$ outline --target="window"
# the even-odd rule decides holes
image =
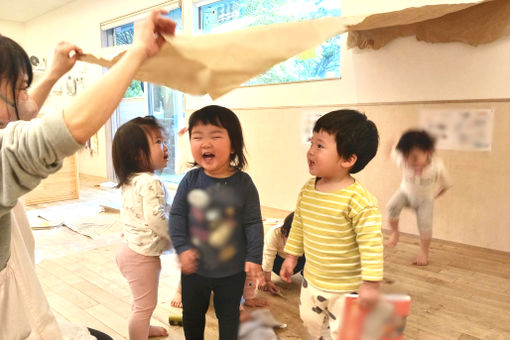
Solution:
[[[118,127],[130,120],[136,117],[150,115],[156,117],[165,128],[167,139],[167,146],[169,150],[169,157],[168,166],[162,171],[162,177],[169,181],[177,183],[182,179],[183,175],[177,174],[177,168],[176,160],[178,156],[177,141],[177,131],[185,125],[183,93],[166,87],[157,85],[150,83],[134,80],[129,87],[111,120],[111,136],[113,137]],[[108,47],[131,44],[133,42],[134,24],[132,21],[103,29],[102,35],[102,47]],[[168,16],[177,23],[177,30],[182,30],[181,8],[175,8],[169,12]],[[109,158],[109,180],[113,179],[113,168]],[[109,141],[111,150],[111,137]]]
[[[253,26],[312,19],[328,16],[340,16],[340,0],[222,0],[198,6],[199,29],[203,34],[224,32]],[[305,52],[275,66],[265,73],[249,81],[245,85],[270,84],[334,78],[340,78],[340,37],[337,36],[314,49]]]
[[[102,46],[107,47],[123,45],[130,44],[133,42],[134,28],[134,20],[123,24],[109,28],[110,25],[104,25],[107,27],[104,31],[103,36],[103,42]],[[177,23],[177,30],[182,30],[182,17],[181,8],[176,8],[168,12],[167,16],[175,22]]]

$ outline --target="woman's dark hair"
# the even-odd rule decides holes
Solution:
[[[118,183],[117,187],[121,187],[125,184],[129,183],[130,178],[134,173],[152,171],[150,164],[150,148],[147,136],[154,131],[165,131],[155,118],[151,116],[146,117],[138,117],[131,120],[119,127],[113,139],[112,146],[112,157],[115,173],[118,179]]]
[[[395,148],[400,152],[406,157],[413,148],[417,148],[425,152],[434,152],[435,148],[435,140],[429,133],[424,130],[408,130],[401,136]]]
[[[32,67],[28,55],[20,45],[11,39],[0,34],[0,80],[5,80],[9,84],[8,88],[11,89],[14,106],[17,117],[19,120],[19,116],[16,99],[16,91],[19,84],[20,76],[25,75],[27,76],[27,89],[32,84],[33,76]]]
[[[288,238],[292,224],[294,216],[294,212],[291,212],[284,220],[284,222],[281,228],[281,233],[284,237]]]
[[[217,126],[226,129],[230,140],[231,146],[234,151],[230,156],[231,166],[239,170],[243,170],[247,165],[247,161],[244,152],[245,147],[244,142],[242,128],[238,117],[230,109],[216,105],[209,105],[194,112],[190,117],[188,123],[189,135],[191,139],[193,127],[199,124]],[[197,166],[196,162],[192,165]]]
[[[321,130],[335,136],[338,155],[345,159],[349,159],[353,155],[357,155],[357,160],[350,170],[349,173],[356,173],[362,170],[377,153],[379,139],[376,125],[363,114],[355,110],[345,109],[333,111],[326,114],[317,120],[312,132],[320,132]]]

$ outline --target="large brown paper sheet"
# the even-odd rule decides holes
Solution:
[[[208,94],[215,99],[237,87],[248,80],[266,71],[274,65],[302,52],[314,47],[335,36],[347,31],[348,25],[360,22],[363,18],[351,17],[347,18],[337,17],[328,17],[314,20],[261,26],[220,34],[213,34],[198,36],[177,35],[166,38],[167,42],[159,53],[145,62],[136,75],[135,79],[164,85],[183,92],[196,95]],[[121,57],[122,53],[111,60],[104,58],[98,58],[89,54],[80,57],[80,60],[110,67]]]
[[[186,93],[196,95],[209,94],[214,100],[252,78],[266,71],[274,65],[318,45],[339,34],[349,31],[348,46],[353,47],[378,49],[397,37],[416,35],[417,39],[429,42],[444,42],[459,41],[475,45],[494,41],[508,32],[510,19],[510,0],[486,0],[484,1],[468,1],[462,4],[435,5],[412,8],[392,12],[353,17],[330,17],[312,20],[253,27],[228,33],[191,36],[180,34],[165,38],[167,42],[159,53],[145,62],[135,76],[135,79],[167,86]],[[102,57],[86,54],[79,58],[84,61],[110,67],[123,56],[124,51],[113,58]]]
[[[462,42],[475,46],[495,41],[502,36],[508,33],[510,20],[510,0],[488,0],[480,2],[471,3],[425,6],[417,8],[409,8],[400,11],[376,14],[368,16],[360,23],[349,27],[348,47],[368,48],[379,49],[396,38],[415,35],[417,40],[434,43],[443,42]]]

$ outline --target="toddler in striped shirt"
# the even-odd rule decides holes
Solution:
[[[285,260],[280,273],[283,280],[289,282],[299,256],[306,254],[306,261],[300,297],[300,316],[308,332],[312,339],[326,338],[330,335],[336,340],[340,328],[345,294],[358,291],[361,307],[368,307],[374,304],[379,296],[379,284],[383,277],[383,240],[381,230],[381,215],[377,205],[377,201],[351,174],[361,171],[376,154],[378,145],[378,133],[375,124],[363,114],[354,110],[337,110],[322,116],[315,124],[307,157],[310,175],[315,176],[307,181],[299,194],[293,222],[285,250],[288,255]]]

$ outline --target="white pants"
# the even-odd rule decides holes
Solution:
[[[94,339],[85,327],[74,328],[66,327],[73,333],[68,336],[63,336],[55,317],[51,311],[35,271],[34,256],[34,240],[23,205],[18,202],[11,212],[12,231],[11,236],[11,254],[6,267],[0,273],[0,339],[11,340],[31,339],[31,340]]]
[[[310,336],[314,339],[325,338],[329,334],[334,340],[338,339],[339,329],[342,321],[345,298],[345,294],[324,291],[312,286],[304,278],[300,294],[300,316]]]
[[[432,234],[434,198],[411,197],[401,189],[398,189],[391,198],[387,206],[388,215],[390,219],[398,219],[403,208],[408,207],[415,210],[419,232],[422,237],[430,238]]]

